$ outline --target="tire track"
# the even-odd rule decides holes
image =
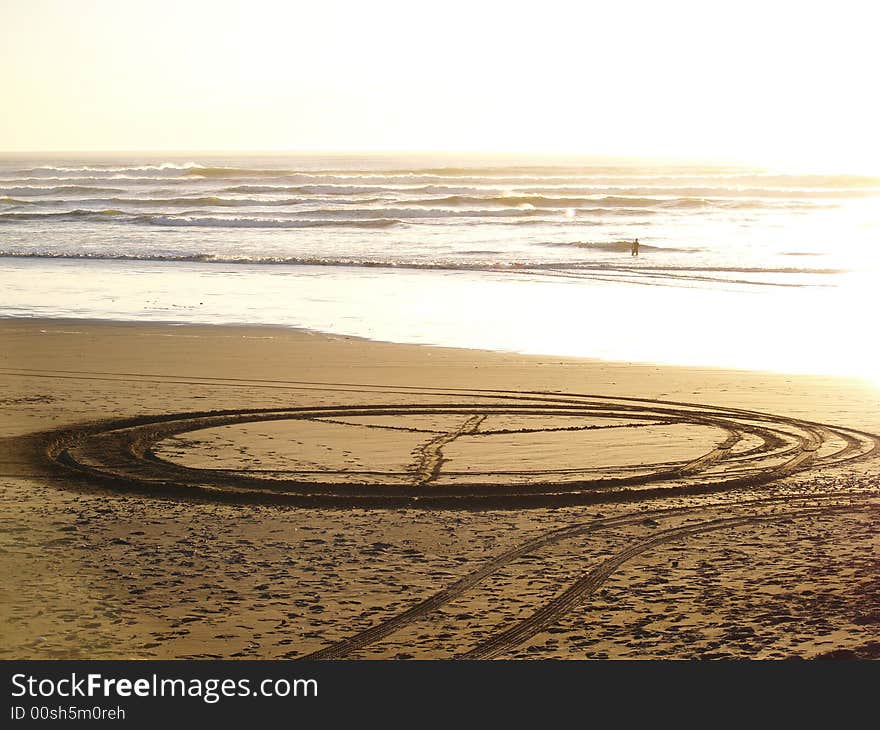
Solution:
[[[739,432],[731,431],[725,441],[710,452],[683,466],[680,471],[682,475],[692,474],[702,471],[714,463],[725,459],[729,456],[732,449],[742,438]]]
[[[590,523],[573,525],[550,532],[528,541],[501,554],[486,563],[479,569],[465,576],[444,589],[404,611],[353,636],[305,656],[300,659],[334,659],[341,658],[356,650],[361,649],[382,639],[415,620],[419,619],[461,595],[468,590],[516,559],[552,543],[604,527],[625,523],[622,518],[598,519]]]
[[[600,518],[555,529],[524,542],[502,553],[486,562],[478,569],[466,575],[445,588],[401,612],[350,637],[298,658],[303,660],[322,659],[340,659],[379,641],[411,623],[422,618],[458,597],[519,558],[550,545],[604,529],[634,525],[643,523],[648,519],[662,519],[699,513],[720,508],[719,503],[697,507],[684,507],[643,511],[607,518]],[[743,501],[736,505],[736,509],[770,506],[782,503],[788,504],[801,501],[813,502],[827,500],[839,500],[849,498],[837,492],[825,492],[802,497],[774,497]]]
[[[863,506],[846,505],[806,509],[779,513],[765,516],[748,516],[721,518],[694,525],[671,528],[627,547],[585,574],[566,590],[544,605],[527,618],[507,629],[488,638],[469,651],[457,656],[458,659],[488,659],[496,657],[521,644],[555,623],[566,613],[596,591],[605,581],[625,563],[655,547],[704,533],[741,526],[794,518],[800,518],[833,512],[861,511]]]
[[[413,470],[413,486],[423,486],[438,476],[443,459],[442,451],[443,447],[460,437],[476,433],[486,417],[486,415],[468,417],[461,426],[453,431],[439,434],[415,451],[416,460]]]
[[[880,439],[873,434],[744,410],[655,400],[583,395],[541,395],[527,392],[510,395],[474,390],[469,401],[348,405],[191,412],[89,423],[15,439],[7,445],[37,471],[83,489],[106,488],[147,495],[242,503],[290,504],[305,507],[494,509],[559,506],[635,500],[664,495],[694,495],[765,483],[814,466],[831,466],[875,457],[880,451]],[[342,421],[350,417],[378,417],[405,419],[411,416],[463,417],[460,428],[438,433],[413,454],[416,462],[396,474],[377,472],[376,480],[363,484],[363,472],[350,467],[277,470],[259,468],[194,468],[157,456],[155,446],[166,439],[207,429],[268,421]],[[680,461],[638,465],[558,464],[553,469],[470,471],[451,472],[440,482],[443,447],[463,435],[494,437],[478,428],[489,415],[547,418],[549,430],[556,430],[552,418],[583,418],[585,431],[593,419],[616,420],[629,429],[660,422],[673,429],[678,424],[707,426],[726,432],[726,439],[704,455]],[[760,443],[743,452],[733,453],[736,444],[747,435]],[[817,458],[820,448],[833,439],[844,445]],[[437,390],[425,389],[423,395],[438,398]],[[410,430],[405,421],[393,429]],[[534,433],[540,429],[524,428],[521,433]],[[501,429],[502,434],[518,432],[514,429]]]

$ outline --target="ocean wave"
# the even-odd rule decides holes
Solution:
[[[565,242],[541,242],[534,245],[555,248],[574,248],[610,252],[630,252],[632,240],[598,241],[577,241]],[[640,250],[661,253],[696,253],[704,250],[696,248],[682,248],[658,246],[640,243]]]
[[[84,219],[107,220],[122,217],[132,218],[132,214],[116,209],[92,210],[80,209],[60,212],[44,213],[29,213],[12,212],[0,213],[0,223],[12,223],[20,221],[69,220],[80,220]]]
[[[329,195],[338,196],[363,195],[373,195],[379,193],[437,194],[474,193],[479,191],[471,187],[461,188],[452,188],[445,186],[414,186],[362,185],[323,184],[325,185],[245,185],[223,188],[222,192],[230,193],[283,194]]]
[[[84,186],[70,185],[72,186],[27,186],[0,188],[0,195],[15,196],[30,196],[59,195],[70,194],[74,195],[97,194],[117,194],[124,193],[125,189],[106,187]]]
[[[183,174],[189,177],[220,178],[265,177],[297,174],[298,170],[283,170],[267,168],[211,167],[213,166],[193,166],[185,170]]]
[[[0,177],[0,187],[7,186],[11,184],[15,186],[33,186],[37,187],[60,186],[94,186],[98,184],[104,185],[108,184],[143,187],[154,185],[170,185],[178,187],[183,187],[194,182],[176,177],[166,177],[148,176],[135,177],[119,174],[118,175],[96,176],[86,176],[82,175],[41,177]]]
[[[605,185],[589,186],[537,186],[522,190],[522,194],[550,196],[622,195],[648,197],[703,198],[750,198],[763,201],[765,199],[801,199],[822,200],[828,198],[866,197],[880,195],[880,187],[850,188],[840,188],[834,189],[820,188],[764,187],[745,187],[718,185],[695,187],[674,185],[660,186]]]
[[[841,174],[766,173],[737,170],[728,171],[708,169],[700,171],[689,168],[678,170],[666,167],[654,171],[642,168],[594,167],[569,168],[553,166],[549,167],[441,168],[423,168],[408,170],[357,171],[351,170],[324,171],[320,174],[349,175],[382,175],[408,177],[464,178],[485,179],[498,183],[499,179],[597,181],[619,180],[624,184],[631,184],[635,181],[667,182],[704,180],[716,183],[720,181],[729,186],[754,184],[760,187],[823,188],[831,189],[844,187],[861,188],[867,187],[880,188],[880,177],[871,175]],[[316,174],[318,171],[302,172],[297,174]]]
[[[165,162],[158,164],[136,165],[101,164],[97,165],[75,165],[71,166],[61,165],[48,165],[26,168],[16,171],[16,174],[23,175],[46,172],[51,173],[61,172],[66,173],[151,173],[161,171],[186,171],[200,166],[195,162],[177,163]]]
[[[289,219],[241,217],[233,218],[208,217],[151,215],[139,216],[139,221],[153,225],[175,227],[245,228],[287,228],[291,229],[302,228],[337,227],[374,228],[387,228],[404,224],[404,221],[391,218],[353,219],[334,219],[330,220],[310,219]]]
[[[157,207],[166,206],[179,207],[253,207],[262,206],[271,207],[288,206],[306,202],[300,199],[266,200],[230,198],[226,198],[215,196],[205,196],[201,197],[155,198],[144,199],[118,198],[111,201],[132,205],[147,205]]]
[[[624,266],[617,263],[586,261],[551,261],[522,259],[503,261],[459,261],[438,259],[423,261],[401,258],[397,259],[385,257],[231,255],[212,252],[188,253],[162,253],[84,252],[0,250],[0,258],[54,259],[201,263],[275,265],[351,266],[403,269],[464,271],[533,271],[551,274],[575,274],[589,272],[616,272],[629,275],[660,275],[689,277],[695,274],[731,275],[736,274],[819,275],[834,275],[848,273],[848,269],[832,268],[707,266],[674,264],[628,265]],[[576,242],[580,246],[615,251],[628,250],[629,241],[612,241],[608,242]],[[644,246],[640,248],[667,252],[694,253],[698,250]],[[490,255],[500,253],[496,251],[474,251],[465,253]]]
[[[374,217],[341,216],[334,218],[290,218],[242,216],[231,217],[213,216],[201,216],[188,211],[177,215],[158,212],[144,213],[115,209],[80,209],[52,212],[0,212],[0,223],[82,221],[145,224],[158,226],[177,227],[248,228],[307,228],[328,227],[387,228],[397,225],[403,225],[405,221],[392,217],[377,217],[376,213],[382,211],[362,211]],[[308,211],[312,215],[320,215],[321,211]],[[324,211],[326,215],[338,211]]]
[[[667,270],[701,272],[765,273],[770,274],[785,273],[834,274],[847,273],[845,269],[826,268],[772,267],[693,266],[678,264],[657,266],[652,263],[648,267],[641,264],[638,268],[648,270]],[[631,251],[631,239],[626,240],[566,241],[555,241],[539,242],[532,245],[553,248],[571,248],[606,252],[627,253]],[[698,247],[685,248],[670,246],[658,246],[640,242],[639,250],[656,254],[694,254],[705,253],[707,249]],[[825,255],[813,252],[784,252],[780,255],[809,257]]]
[[[315,204],[315,199],[294,198],[276,199],[237,198],[227,198],[215,196],[203,196],[199,197],[178,197],[164,198],[160,197],[130,198],[116,197],[92,199],[78,199],[74,202],[78,205],[102,205],[106,204],[132,206],[145,206],[157,208],[168,207],[279,207],[297,205],[306,203]],[[53,200],[39,200],[41,205],[62,205],[69,201],[63,199]]]
[[[312,215],[324,217],[354,219],[366,217],[384,217],[429,220],[434,219],[459,218],[478,219],[483,218],[487,219],[547,215],[548,211],[532,208],[518,207],[483,209],[429,208],[402,208],[394,206],[388,206],[381,208],[348,208],[344,209],[336,208],[312,208],[302,211],[301,215]]]
[[[39,259],[164,262],[271,265],[299,265],[386,268],[467,271],[485,271],[518,270],[526,267],[537,268],[566,266],[561,262],[550,265],[537,263],[519,262],[476,263],[435,261],[417,262],[384,258],[307,256],[238,256],[213,253],[171,254],[94,252],[28,251],[0,250],[0,258]]]
[[[528,179],[540,179],[544,178],[567,179],[589,178],[609,172],[621,173],[620,168],[595,168],[566,170],[557,166],[546,167],[514,166],[486,167],[435,167],[404,169],[354,169],[334,168],[320,170],[316,169],[288,168],[194,165],[183,170],[184,175],[194,177],[232,178],[282,176],[294,176],[309,177],[317,179],[329,177],[372,178],[392,177],[399,178],[436,178],[440,179],[457,178],[508,178],[512,176]]]
[[[768,205],[768,201],[717,199],[698,197],[650,197],[619,195],[586,195],[563,197],[555,197],[542,194],[512,195],[457,195],[397,201],[402,204],[411,205],[440,206],[470,206],[483,205],[510,206],[530,206],[536,208],[559,209],[578,209],[588,206],[593,210],[604,207],[649,208],[664,208],[668,209],[706,207],[733,208],[762,208]],[[786,206],[792,208],[813,207],[813,204],[797,202]]]
[[[381,208],[351,208],[347,209],[331,208],[310,209],[301,213],[305,215],[314,215],[353,218],[359,216],[374,217],[378,214],[382,216],[428,221],[446,219],[467,219],[472,222],[477,222],[481,219],[493,220],[510,218],[521,219],[540,219],[540,221],[582,223],[584,218],[570,217],[566,215],[567,208],[538,208],[527,203],[522,203],[512,207],[478,208],[430,208],[426,207],[404,208],[389,206]],[[619,208],[576,208],[576,216],[623,216],[630,215],[647,216],[654,215],[655,211],[643,209]]]

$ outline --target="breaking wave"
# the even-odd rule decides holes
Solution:
[[[495,262],[450,260],[416,261],[404,258],[353,256],[297,256],[231,255],[213,252],[191,253],[161,253],[87,252],[75,253],[47,250],[35,252],[8,250],[0,250],[0,258],[17,258],[201,263],[274,265],[352,266],[459,271],[540,271],[559,274],[599,271],[646,275],[660,273],[671,276],[680,275],[710,274],[715,275],[751,274],[828,275],[847,273],[846,269],[830,268],[715,266],[668,264],[654,264],[636,267],[604,262],[559,260],[551,261],[525,259]],[[626,250],[630,245],[628,241],[607,242],[574,242],[568,245],[612,251]],[[683,249],[641,246],[659,253],[696,253]],[[470,251],[461,253],[491,255],[498,254],[498,251]]]

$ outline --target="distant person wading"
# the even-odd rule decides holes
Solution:
[[[637,238],[632,241],[631,247],[631,256],[639,256],[639,242]]]

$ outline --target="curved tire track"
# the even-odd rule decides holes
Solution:
[[[496,657],[526,641],[555,623],[565,614],[594,592],[615,572],[625,563],[655,547],[704,533],[746,525],[836,512],[859,511],[862,506],[843,505],[839,506],[809,508],[770,515],[757,515],[721,518],[694,525],[683,526],[669,529],[631,545],[607,559],[585,574],[566,590],[542,606],[529,617],[490,637],[469,651],[456,657],[460,659],[488,659]]]
[[[639,524],[648,519],[661,519],[719,509],[719,504],[696,507],[684,507],[643,511],[607,518],[599,518],[553,530],[526,541],[502,553],[447,587],[399,613],[352,636],[298,658],[302,660],[323,659],[340,659],[377,642],[455,599],[517,559],[549,545],[604,529]],[[841,500],[849,497],[836,492],[829,492],[800,497],[774,497],[743,501],[736,505],[738,509],[804,501]]]

